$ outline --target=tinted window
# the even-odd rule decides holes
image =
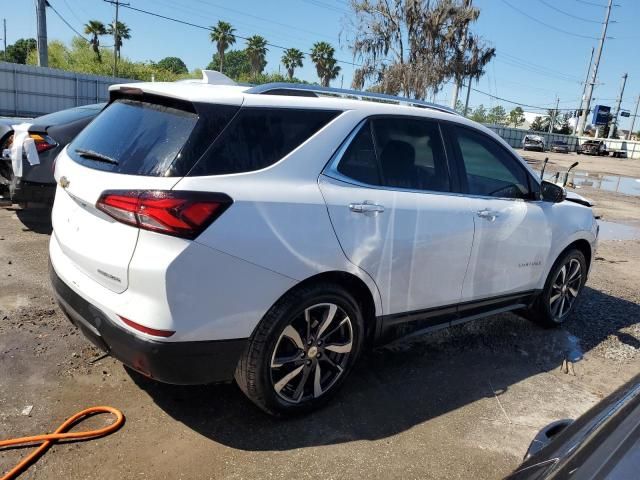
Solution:
[[[378,166],[370,126],[368,121],[359,131],[352,141],[342,157],[337,169],[342,174],[363,183],[374,185],[380,184]]]
[[[236,173],[252,171],[267,167],[277,162],[313,135],[340,113],[335,111],[251,108],[242,108],[236,116],[189,174],[190,176]]]
[[[149,175],[162,175],[174,160],[189,137],[198,119],[195,113],[161,105],[122,99],[111,104],[69,144],[68,153],[76,161],[90,167],[119,173]],[[94,152],[114,160],[117,164],[97,161],[86,155],[80,156],[79,151]]]
[[[523,167],[497,143],[485,135],[474,131],[462,128],[456,128],[457,138],[458,143],[466,171],[467,180],[469,193],[477,195],[511,198],[526,198],[529,194],[527,175]]]
[[[372,121],[377,150],[379,157],[384,185],[389,186],[419,190],[442,191],[449,191],[450,187],[447,163],[437,122],[417,119],[391,117],[389,118],[379,118]]]

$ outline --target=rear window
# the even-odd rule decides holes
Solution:
[[[265,108],[242,108],[189,174],[189,176],[215,175],[248,172],[268,167],[284,157],[304,142],[339,114],[339,111]]]
[[[188,172],[206,149],[215,139],[237,111],[238,107],[232,106],[205,104],[194,104],[166,99],[157,99],[153,101],[144,101],[129,99],[118,99],[111,104],[68,145],[68,153],[76,162],[92,168],[124,174],[155,176],[182,176]]]

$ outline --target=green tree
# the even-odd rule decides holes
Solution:
[[[295,48],[290,48],[285,50],[281,59],[282,63],[287,71],[289,82],[293,79],[296,68],[303,66],[303,62],[304,56],[303,52]]]
[[[217,53],[219,61],[219,71],[223,73],[224,62],[225,58],[225,52],[229,46],[230,46],[236,43],[235,30],[228,22],[218,21],[217,25],[211,27],[210,40],[216,44]]]
[[[131,34],[130,29],[125,23],[118,21],[115,30],[113,25],[109,25],[107,28],[107,34],[114,36],[115,40],[115,45],[116,55],[119,60],[120,58],[120,53],[123,43],[123,39],[127,40],[131,38]]]
[[[165,57],[155,64],[160,68],[162,68],[175,74],[185,74],[189,72],[183,60],[177,57]]]
[[[84,26],[84,33],[92,36],[89,42],[93,50],[98,61],[101,61],[101,55],[99,47],[100,47],[99,36],[106,35],[107,31],[105,25],[101,22],[97,20],[91,20],[86,24]]]
[[[490,109],[487,115],[487,123],[498,125],[502,125],[506,124],[507,119],[507,115],[505,110],[502,106],[498,105]]]
[[[267,46],[267,42],[265,38],[259,35],[253,35],[247,39],[247,44],[246,51],[251,67],[251,71],[252,77],[257,77],[264,69],[266,65],[266,54],[268,50],[266,47]]]
[[[485,107],[481,104],[470,112],[470,119],[476,122],[481,123],[486,123],[487,121],[487,113]]]
[[[337,65],[337,61],[334,56],[335,50],[329,43],[322,41],[314,44],[310,55],[312,60],[316,67],[317,74],[320,80],[321,86],[328,87],[331,81],[337,77],[341,69],[341,67]]]
[[[113,75],[112,64],[96,61],[96,56],[91,45],[80,37],[73,37],[70,47],[59,41],[51,41],[48,46],[49,62],[50,67],[69,71],[99,75]],[[158,81],[173,81],[179,78],[186,78],[186,75],[180,77],[162,68],[151,62],[134,62],[123,56],[119,62],[118,76],[137,80],[150,81],[153,77]],[[37,51],[33,50],[29,54],[27,61],[32,65],[37,64]],[[113,56],[113,50],[101,47],[101,56]]]
[[[14,44],[8,45],[6,51],[1,53],[0,60],[12,63],[25,64],[27,60],[30,51],[34,51],[37,50],[37,43],[35,39],[31,38],[26,39],[22,38],[17,40]]]
[[[530,125],[530,129],[534,131],[545,131],[545,127],[543,118],[540,116],[536,116],[534,120]]]
[[[245,50],[230,50],[224,54],[225,75],[235,80],[239,80],[242,78],[249,78],[251,71],[251,66],[247,54]],[[216,53],[212,56],[212,60],[207,67],[207,69],[215,70],[218,69],[221,64],[220,54]]]
[[[511,110],[509,114],[509,125],[513,125],[516,128],[521,125],[525,122],[524,112],[522,108],[518,106]]]
[[[462,115],[464,115],[464,111],[465,107],[462,101],[458,99],[456,102],[455,107],[455,111]]]

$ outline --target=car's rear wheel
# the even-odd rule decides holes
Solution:
[[[574,308],[579,295],[586,281],[587,271],[587,266],[584,254],[579,249],[570,249],[557,260],[551,270],[542,292],[526,316],[543,326],[548,327],[559,326],[567,319]]]
[[[253,402],[268,413],[276,415],[303,413],[319,407],[328,401],[343,383],[351,370],[361,350],[363,334],[363,321],[360,307],[355,299],[339,286],[331,284],[319,284],[295,290],[276,303],[267,313],[252,336],[236,370],[236,380],[239,386]]]

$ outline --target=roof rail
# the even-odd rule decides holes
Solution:
[[[323,96],[344,97],[350,99],[376,101],[383,103],[388,103],[405,105],[436,110],[442,112],[460,115],[456,111],[448,107],[420,100],[411,99],[404,97],[347,89],[324,87],[314,85],[294,83],[270,83],[254,86],[243,93],[260,94],[302,96]]]

